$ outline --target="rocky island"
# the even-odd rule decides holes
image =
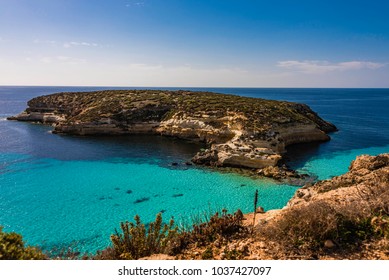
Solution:
[[[194,163],[215,166],[227,166],[259,169],[276,166],[286,151],[287,146],[293,144],[329,140],[328,132],[336,131],[336,126],[322,119],[306,105],[283,101],[277,101],[206,92],[151,90],[108,90],[89,92],[66,92],[37,97],[30,100],[27,109],[19,115],[7,118],[11,120],[37,122],[54,125],[53,133],[82,135],[156,134],[209,143],[209,148],[200,152],[192,159]]]

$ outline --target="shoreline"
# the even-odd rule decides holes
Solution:
[[[285,166],[278,165],[286,152],[286,147],[292,144],[319,141],[327,141],[331,138],[326,133],[338,130],[335,126],[323,120],[306,105],[290,102],[241,97],[233,95],[204,92],[148,90],[114,90],[114,91],[59,93],[34,98],[28,102],[28,108],[21,114],[6,118],[10,120],[36,122],[53,125],[53,133],[90,136],[105,135],[154,134],[207,143],[209,148],[199,152],[191,160],[196,164],[214,167],[226,167],[265,170],[262,175],[279,179],[283,177],[299,177]],[[279,170],[265,171],[266,168],[276,166]]]

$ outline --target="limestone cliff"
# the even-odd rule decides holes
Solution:
[[[33,121],[51,124],[55,127],[53,132],[58,133],[82,135],[113,134],[133,134],[140,133],[157,134],[205,142],[210,145],[209,149],[199,153],[193,158],[194,162],[201,164],[223,166],[235,166],[253,168],[260,168],[276,165],[286,151],[285,147],[291,144],[315,141],[325,141],[330,139],[326,133],[337,130],[335,126],[323,120],[306,105],[282,101],[276,101],[205,92],[148,90],[113,90],[89,92],[59,93],[35,98],[29,101],[27,111],[8,119],[23,121]]]

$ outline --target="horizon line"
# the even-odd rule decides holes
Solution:
[[[254,89],[389,89],[389,87],[296,87],[278,86],[280,87],[274,86],[140,86],[118,85],[0,85],[0,87],[87,87],[91,87],[114,88],[181,88],[185,89],[190,88],[222,88],[226,89],[231,88]]]

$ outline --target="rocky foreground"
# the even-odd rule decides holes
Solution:
[[[182,253],[176,256],[162,255],[155,255],[145,259],[202,259],[206,258],[217,259],[384,259],[389,260],[389,153],[376,156],[362,155],[352,162],[347,173],[343,175],[311,185],[307,185],[297,191],[295,195],[283,209],[265,212],[261,210],[256,213],[255,222],[253,227],[254,213],[245,215],[244,226],[245,230],[227,238],[220,235],[215,241],[202,246],[194,244]]]
[[[175,91],[147,90],[116,90],[110,91],[60,93],[34,98],[28,102],[28,107],[23,113],[7,119],[13,120],[45,123],[54,125],[54,133],[81,135],[100,135],[137,134],[141,133],[166,135],[191,140],[202,141],[209,144],[210,148],[197,154],[193,159],[194,163],[217,166],[231,166],[258,169],[277,165],[288,145],[316,141],[326,141],[331,138],[325,133],[337,130],[334,125],[323,120],[306,105],[282,101],[276,101],[205,92]]]
[[[351,164],[346,174],[300,188],[289,202],[283,209],[257,213],[253,233],[223,242],[219,240],[202,249],[194,247],[179,257],[184,258],[201,258],[205,250],[212,251],[214,259],[227,259],[233,252],[233,256],[242,259],[384,259],[389,260],[389,153],[376,156],[365,155],[357,157]],[[252,224],[254,213],[246,215],[245,225],[250,228]]]

